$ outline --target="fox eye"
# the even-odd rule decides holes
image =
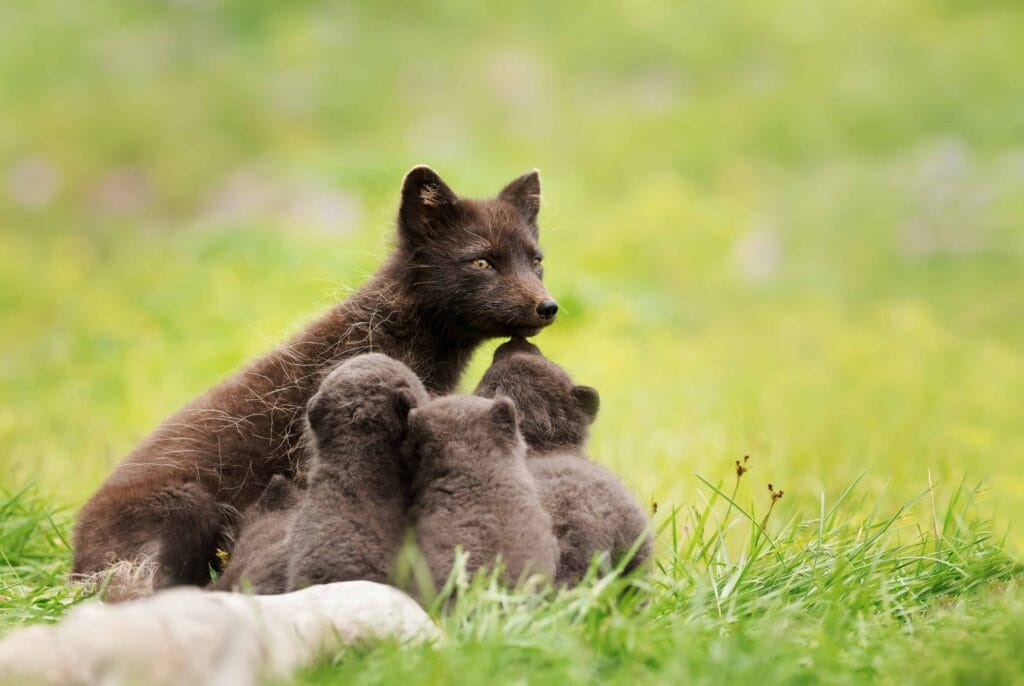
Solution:
[[[540,257],[535,257],[532,261],[532,265],[534,269],[540,267],[542,262],[542,258]]]
[[[477,258],[471,261],[472,266],[478,269],[491,269],[494,267],[489,260],[482,258]]]

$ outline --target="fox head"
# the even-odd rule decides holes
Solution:
[[[475,396],[450,395],[437,398],[409,411],[408,434],[416,466],[433,470],[442,467],[479,465],[489,461],[516,458],[525,455],[526,446],[518,429],[517,410],[509,398],[487,399]]]
[[[421,381],[409,367],[397,360],[380,353],[365,353],[348,359],[335,368],[322,382],[317,393],[308,401],[306,418],[310,432],[320,449],[329,449],[346,442],[351,444],[368,436],[381,440],[399,440],[404,436],[408,414],[411,409],[428,400],[428,395]]]
[[[518,412],[518,426],[530,449],[541,452],[559,450],[582,451],[585,446],[590,426],[597,416],[600,400],[597,390],[588,386],[576,385],[566,371],[545,357],[535,345],[521,338],[515,338],[498,347],[494,354],[493,362],[480,381],[474,394],[487,398],[506,397],[513,401]]]
[[[420,166],[409,171],[403,182],[398,220],[398,254],[407,275],[407,290],[420,309],[437,314],[434,319],[455,333],[472,337],[532,336],[554,321],[558,306],[542,284],[543,256],[538,243],[537,215],[540,207],[540,183],[538,171],[532,171],[512,181],[493,199],[477,200],[458,197],[430,167]]]

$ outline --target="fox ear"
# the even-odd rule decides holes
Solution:
[[[307,406],[307,418],[310,428],[317,431],[328,413],[328,403],[322,392],[318,392],[312,397]]]
[[[592,421],[596,418],[600,404],[599,391],[589,386],[578,385],[573,387],[571,394],[579,407]]]
[[[490,416],[492,423],[496,429],[513,435],[518,429],[516,408],[512,400],[504,396],[500,396],[495,399],[490,411]]]
[[[519,177],[508,184],[499,194],[498,198],[514,205],[530,224],[534,223],[539,212],[541,199],[541,191],[539,171],[535,169]]]
[[[430,237],[436,228],[453,215],[458,201],[457,196],[433,170],[426,166],[417,166],[408,172],[403,181],[399,214],[399,228],[400,236],[413,244]]]
[[[418,405],[417,399],[411,389],[407,388],[399,388],[395,393],[394,400],[397,414],[405,423],[412,409]]]

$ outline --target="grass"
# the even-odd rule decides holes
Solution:
[[[822,497],[818,511],[778,520],[779,490],[754,495],[739,475],[731,489],[702,479],[697,506],[673,508],[656,518],[660,553],[650,574],[638,577],[592,575],[576,589],[535,595],[502,589],[492,576],[456,577],[457,601],[446,611],[432,610],[448,636],[445,645],[412,649],[388,643],[358,647],[329,658],[298,675],[296,683],[492,682],[497,683],[629,683],[637,680],[706,683],[747,683],[758,678],[773,683],[1010,683],[1024,677],[1018,651],[1024,642],[1024,566],[1008,553],[992,522],[976,518],[978,489],[959,485],[942,501],[933,488],[893,511],[886,511],[854,482],[832,503]],[[65,517],[54,517],[28,490],[4,496],[0,510],[4,514],[2,585],[3,625],[56,620],[85,594],[62,583],[69,559]],[[917,510],[923,510],[929,526],[918,525]],[[759,516],[755,503],[760,499],[766,512]]]
[[[70,546],[68,540],[69,519],[66,512],[53,512],[35,493],[30,485],[15,493],[0,492],[0,519],[3,523],[0,533],[0,605],[4,611],[0,615],[0,630],[5,630],[23,623],[58,620],[71,605],[87,596],[83,589],[66,584],[66,576],[70,566]]]
[[[971,519],[975,492],[959,487],[941,507],[927,494],[892,513],[882,513],[874,506],[864,515],[865,498],[856,499],[856,483],[812,517],[795,516],[781,525],[771,521],[771,509],[761,520],[718,486],[705,481],[707,496],[698,507],[674,510],[661,520],[662,556],[656,573],[643,579],[593,578],[581,587],[545,600],[509,594],[485,582],[468,586],[453,612],[440,618],[451,642],[442,648],[410,651],[394,646],[347,653],[304,674],[301,684],[331,680],[373,683],[417,682],[576,683],[748,683],[759,680],[769,683],[1009,683],[1019,678],[1024,667],[1013,653],[1022,640],[1020,579],[1024,569],[1001,549],[987,524]],[[937,519],[924,531],[907,518],[916,505],[929,505]],[[986,629],[976,640],[964,640],[978,621]]]
[[[951,683],[1020,681],[1024,598],[1017,570],[1024,514],[1024,206],[1024,81],[1018,77],[1024,17],[1020,3],[911,0],[900,2],[557,3],[526,2],[495,10],[460,0],[428,4],[268,2],[136,3],[43,1],[0,5],[0,552],[0,627],[57,619],[78,596],[62,583],[72,514],[129,448],[173,409],[294,330],[363,280],[387,251],[400,176],[415,163],[430,162],[459,192],[483,196],[532,166],[542,169],[545,201],[541,221],[548,284],[562,306],[560,321],[537,339],[546,353],[603,394],[591,447],[595,459],[619,472],[644,502],[658,502],[660,567],[642,588],[643,604],[609,580],[538,604],[479,588],[443,622],[454,640],[441,650],[404,653],[393,647],[347,653],[303,676],[302,681],[525,681],[634,680]],[[752,458],[738,490],[718,477],[746,453]],[[785,491],[763,528],[770,482]],[[488,361],[487,346],[466,375],[470,387]]]

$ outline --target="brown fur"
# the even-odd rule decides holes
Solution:
[[[515,403],[519,417],[519,425],[529,449],[528,467],[535,477],[544,507],[552,517],[560,551],[556,583],[574,585],[584,577],[595,555],[600,556],[602,571],[610,571],[610,565],[618,564],[638,540],[639,548],[625,567],[630,571],[644,564],[651,557],[652,545],[646,512],[614,473],[588,460],[584,453],[589,427],[597,413],[600,398],[594,388],[576,385],[565,371],[544,357],[536,346],[522,339],[513,339],[496,349],[493,362],[475,391],[483,397],[507,396]]]
[[[314,584],[358,580],[386,583],[392,580],[394,563],[404,537],[409,469],[403,452],[409,411],[429,400],[423,384],[407,366],[387,356],[375,353],[358,356],[340,365],[325,381],[309,406],[308,419],[314,444],[309,484],[292,518],[288,536],[288,590],[293,590]]]
[[[263,595],[285,593],[287,584],[288,530],[293,511],[299,500],[301,489],[281,474],[273,476],[260,498],[244,512],[237,527],[238,532],[227,567],[211,586],[212,590],[241,590]]]
[[[482,568],[494,568],[499,556],[504,564],[504,583],[514,584],[535,573],[553,579],[557,557],[557,544],[552,533],[551,519],[541,505],[534,480],[525,464],[526,447],[517,429],[515,408],[508,399],[490,400],[469,396],[450,396],[433,401],[409,414],[409,429],[416,475],[413,481],[414,502],[412,512],[419,546],[439,590],[452,571],[455,547],[460,545],[468,555],[467,570],[471,574]]]
[[[302,468],[308,451],[303,437],[305,405],[327,373],[343,360],[363,352],[381,351],[409,365],[433,394],[452,390],[474,349],[485,338],[512,334],[531,335],[553,321],[553,313],[541,317],[537,305],[548,299],[537,263],[539,176],[534,172],[516,179],[492,200],[477,201],[457,197],[431,169],[417,166],[406,176],[402,189],[396,250],[364,287],[279,348],[253,362],[203,394],[165,421],[128,455],[81,510],[75,529],[73,574],[87,577],[121,561],[155,560],[159,568],[152,583],[157,586],[206,583],[215,550],[226,545],[235,514],[255,501],[276,473],[294,477]],[[473,260],[486,257],[494,269],[479,269]]]

